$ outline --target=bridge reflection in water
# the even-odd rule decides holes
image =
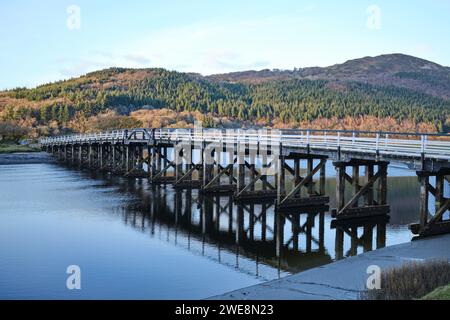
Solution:
[[[332,221],[328,206],[321,206],[281,212],[275,209],[274,201],[243,203],[233,201],[232,195],[206,195],[194,189],[177,189],[167,185],[159,185],[148,183],[145,179],[129,180],[111,176],[107,181],[120,188],[119,193],[128,193],[138,197],[135,200],[127,203],[119,209],[125,223],[141,231],[177,246],[204,256],[217,262],[267,280],[294,273],[329,263],[336,259],[386,246],[386,226],[389,216],[341,221]]]

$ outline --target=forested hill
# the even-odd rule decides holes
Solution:
[[[304,79],[316,80],[318,79],[342,82],[355,81],[368,83],[380,86],[387,86],[392,85],[397,87],[408,88],[420,92],[443,98],[450,99],[450,68],[442,66],[432,62],[411,56],[400,54],[391,54],[372,57],[367,57],[351,60],[344,63],[322,68],[321,67],[299,68],[292,70],[272,70],[248,71],[209,76],[210,80],[252,83],[259,83],[265,81],[275,80]]]
[[[90,131],[89,123],[98,123],[97,118],[106,119],[107,115],[115,117],[113,122],[103,126],[155,125],[155,119],[142,123],[146,111],[135,111],[144,109],[155,117],[158,109],[168,109],[165,116],[184,115],[183,121],[189,123],[200,115],[207,126],[254,124],[279,127],[318,126],[339,126],[347,129],[357,124],[367,126],[360,120],[380,122],[386,125],[407,123],[427,131],[448,131],[450,124],[450,72],[448,68],[419,59],[402,55],[390,55],[376,58],[363,58],[327,68],[313,68],[290,71],[267,71],[238,73],[205,77],[200,75],[175,72],[159,69],[131,69],[113,68],[90,73],[82,77],[40,86],[32,89],[20,88],[0,93],[0,120],[31,129],[35,135],[56,133],[66,131]],[[131,113],[133,118],[119,118]]]

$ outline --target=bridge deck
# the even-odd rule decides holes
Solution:
[[[136,143],[151,144],[155,141],[162,144],[172,145],[181,142],[201,146],[203,142],[210,143],[221,143],[237,150],[237,145],[245,145],[246,149],[268,149],[281,146],[282,154],[287,155],[298,152],[326,156],[333,160],[348,160],[352,158],[403,162],[412,168],[418,170],[445,167],[450,167],[450,135],[400,133],[315,130],[262,130],[264,131],[233,129],[222,130],[214,129],[195,130],[183,129],[133,129],[99,133],[74,135],[45,138],[41,140],[41,144],[45,146],[50,145],[94,143]]]

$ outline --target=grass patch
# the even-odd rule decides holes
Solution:
[[[10,153],[29,152],[37,152],[42,151],[37,147],[36,147],[28,145],[5,144],[0,144],[0,154],[3,153]]]
[[[422,300],[450,300],[450,283],[449,285],[441,287],[438,288],[423,297]]]
[[[381,289],[368,290],[363,293],[360,298],[370,300],[403,300],[420,299],[437,288],[450,284],[450,263],[446,260],[431,260],[424,262],[413,262],[404,264],[400,267],[392,268],[382,272],[381,277]]]

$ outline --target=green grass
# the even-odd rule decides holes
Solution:
[[[10,153],[29,152],[37,152],[41,150],[37,147],[27,145],[7,144],[0,144],[0,154],[5,153]]]
[[[450,283],[449,285],[441,287],[440,287],[436,289],[430,293],[421,298],[421,300],[450,300]]]

